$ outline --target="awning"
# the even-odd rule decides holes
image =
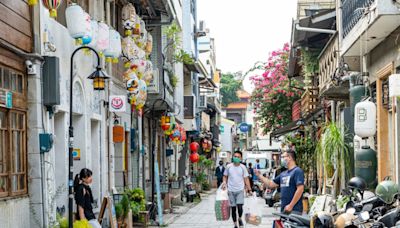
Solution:
[[[193,64],[189,64],[185,63],[184,65],[188,70],[201,75],[203,75],[199,77],[207,77],[208,75],[207,71],[204,66],[201,62],[202,61],[195,61],[195,59]]]
[[[332,34],[324,32],[322,30],[336,30],[336,11],[334,9],[326,10],[314,15],[297,20],[292,21],[291,49],[289,59],[289,68],[288,77],[296,77],[300,76],[301,72],[300,55],[299,47],[308,48],[311,50],[322,50],[328,42]]]
[[[274,131],[270,134],[270,139],[281,136],[288,133],[292,132],[298,129],[299,127],[296,123],[300,120],[295,120],[284,126]],[[302,119],[306,125],[310,124],[312,120],[313,121],[316,118],[324,114],[324,111],[322,107],[318,107],[312,112],[304,118]]]

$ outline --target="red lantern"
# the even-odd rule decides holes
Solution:
[[[192,142],[190,145],[190,150],[193,152],[197,152],[198,148],[199,148],[199,144],[196,142]]]
[[[199,160],[199,156],[197,152],[193,152],[195,153],[191,153],[190,158],[189,158],[192,163],[197,163]]]

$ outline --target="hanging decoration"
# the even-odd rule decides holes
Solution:
[[[168,115],[165,115],[161,116],[161,128],[164,130],[162,131],[167,131],[170,127],[171,123],[170,116]]]
[[[37,5],[38,1],[39,0],[28,0],[28,5],[31,6]]]
[[[144,106],[146,102],[147,98],[147,86],[145,81],[143,80],[139,80],[138,88],[138,92],[136,96],[134,101],[134,105],[135,105],[137,110],[141,110]]]
[[[50,16],[50,17],[55,18],[57,17],[57,8],[61,5],[62,1],[63,0],[42,0],[44,6],[49,10]]]
[[[110,62],[117,63],[122,51],[121,42],[121,38],[119,33],[115,30],[114,29],[110,29],[109,32],[109,44],[108,48],[104,51],[104,54],[106,58],[106,62]]]
[[[144,80],[145,80],[148,85],[152,80],[153,78],[153,65],[151,61],[149,60],[147,60],[146,63],[146,68],[144,72],[143,79]]]
[[[99,22],[98,25],[98,30],[97,37],[96,48],[100,55],[104,55],[104,51],[108,48],[109,48],[110,38],[109,26],[103,22]]]
[[[132,30],[135,28],[136,24],[136,11],[132,3],[127,3],[122,9],[122,21],[125,31],[125,35],[128,36],[132,35]]]
[[[151,34],[149,33],[147,33],[147,39],[145,48],[145,52],[148,57],[151,54],[153,46],[153,38]]]
[[[134,95],[135,97],[138,92],[139,84],[139,80],[135,73],[132,71],[126,71],[124,75],[124,79],[127,78],[126,82],[127,88],[129,95]],[[127,73],[128,72],[130,73]]]
[[[86,20],[85,15],[86,17],[85,13],[82,8],[78,5],[74,3],[72,3],[67,7],[65,12],[66,22],[69,33],[71,37],[77,40],[80,39],[86,35],[87,29],[85,22]]]
[[[195,152],[197,152],[199,148],[199,144],[196,142],[192,142],[189,146],[190,151]]]
[[[88,46],[93,48],[95,49],[97,48],[97,44],[98,28],[98,22],[94,20],[91,20],[90,24],[91,24],[92,37],[91,41],[88,45]]]
[[[141,27],[139,26],[141,26],[140,22],[142,19],[137,15],[135,15],[135,23],[134,23],[135,25],[133,29],[133,35],[140,35],[141,31]]]
[[[192,163],[197,163],[199,160],[199,154],[196,152],[192,152],[189,158]]]

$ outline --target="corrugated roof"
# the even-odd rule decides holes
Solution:
[[[224,109],[247,109],[248,103],[246,102],[234,102],[236,103],[232,103],[228,104],[228,106]]]

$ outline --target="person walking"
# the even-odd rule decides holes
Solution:
[[[281,195],[281,212],[288,213],[294,212],[302,214],[303,210],[302,197],[304,190],[304,174],[303,170],[296,165],[296,154],[294,150],[290,150],[283,153],[281,163],[282,161],[283,166],[287,168],[287,170],[283,171],[280,175],[271,181],[271,180],[265,177],[256,169],[255,173],[260,180],[266,184],[271,188],[275,188],[280,187]]]
[[[256,177],[254,171],[253,166],[252,168],[252,163],[250,163],[248,164],[249,180],[251,189],[253,189],[254,183],[254,178]]]
[[[233,163],[228,165],[225,170],[223,179],[222,188],[225,189],[227,188],[232,215],[232,219],[234,223],[234,227],[237,228],[238,226],[242,228],[243,226],[242,215],[243,213],[244,195],[245,186],[248,193],[250,193],[251,189],[249,179],[249,174],[246,167],[241,163],[242,157],[242,151],[235,151],[232,159]]]
[[[219,161],[219,166],[217,167],[215,171],[215,175],[217,178],[217,187],[219,188],[223,181],[223,179],[225,168],[222,160]]]
[[[76,220],[88,220],[89,224],[94,228],[101,228],[101,226],[97,220],[94,213],[93,214],[93,209],[92,205],[94,201],[92,191],[89,185],[93,182],[92,175],[92,171],[84,167],[80,172],[80,173],[75,176],[74,183],[75,200],[77,205],[77,209]]]

